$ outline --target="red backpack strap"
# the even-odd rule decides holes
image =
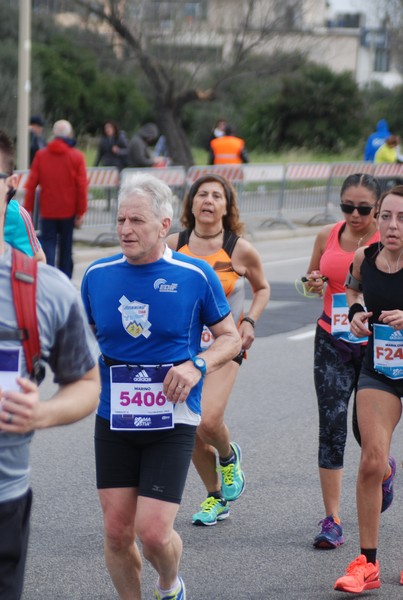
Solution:
[[[24,332],[22,343],[24,350],[28,371],[31,377],[39,383],[43,377],[43,366],[40,361],[40,344],[36,305],[36,295],[37,261],[12,247],[12,257],[11,284],[18,327]]]

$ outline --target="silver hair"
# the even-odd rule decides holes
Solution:
[[[54,123],[53,128],[53,132],[54,136],[59,137],[72,137],[73,131],[73,130],[72,126],[70,122],[66,120],[59,120]]]
[[[156,177],[146,174],[135,174],[131,175],[126,175],[124,178],[118,194],[118,206],[125,200],[133,196],[138,196],[144,198],[151,199],[151,207],[154,214],[159,218],[168,218],[172,219],[173,213],[173,195],[171,190],[168,185]]]

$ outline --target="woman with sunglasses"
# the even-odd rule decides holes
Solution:
[[[336,590],[353,593],[379,588],[381,584],[377,551],[382,499],[380,486],[388,460],[393,432],[400,420],[402,412],[403,380],[403,186],[396,186],[383,194],[377,210],[377,219],[381,242],[373,243],[367,248],[360,248],[355,254],[347,295],[351,330],[358,338],[369,337],[357,388],[357,414],[362,443],[357,483],[357,507],[360,538],[360,555],[348,566],[346,574],[337,580],[334,586]],[[403,585],[403,571],[399,582]],[[392,597],[402,596],[398,593]]]
[[[305,283],[307,291],[323,296],[323,311],[318,320],[314,345],[314,379],[319,415],[319,445],[318,454],[319,476],[325,512],[325,516],[320,522],[321,530],[314,540],[314,546],[319,549],[334,549],[344,542],[339,510],[342,481],[344,452],[347,434],[347,418],[349,399],[356,386],[364,350],[364,341],[351,336],[347,316],[348,310],[345,292],[345,281],[356,250],[379,239],[375,219],[375,207],[381,193],[378,182],[370,175],[358,173],[348,176],[342,185],[340,195],[344,219],[337,223],[324,226],[316,237]],[[359,433],[355,431],[355,435],[359,440]]]

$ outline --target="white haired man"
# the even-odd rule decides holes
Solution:
[[[159,574],[155,594],[156,600],[186,600],[185,584],[178,573],[182,550],[182,540],[173,528],[193,451],[196,428],[200,420],[201,392],[204,374],[215,371],[240,352],[241,341],[218,277],[207,263],[170,250],[165,243],[172,217],[172,193],[167,185],[153,176],[144,175],[126,179],[119,193],[117,229],[122,251],[119,255],[98,260],[89,267],[83,279],[82,295],[90,323],[95,328],[101,352],[100,363],[102,388],[95,429],[97,485],[104,518],[106,564],[120,600],[141,600],[141,556],[135,540],[141,541],[144,556]],[[212,330],[215,340],[207,350],[200,352],[200,339],[204,322]]]
[[[73,270],[73,263],[72,252],[74,227],[80,227],[87,209],[87,190],[88,186],[85,159],[83,154],[75,147],[75,141],[71,124],[65,120],[59,120],[54,123],[53,130],[53,140],[44,148],[37,152],[31,166],[30,174],[26,186],[26,193],[24,203],[25,208],[32,214],[35,202],[36,187],[40,185],[40,195],[39,212],[41,220],[40,231],[40,239],[48,264],[56,266],[71,279]]]

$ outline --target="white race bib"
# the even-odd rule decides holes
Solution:
[[[111,406],[110,426],[111,430],[149,431],[153,430],[170,429],[174,427],[174,404],[168,401],[163,393],[163,382],[167,372],[174,365],[154,365],[134,366],[118,365],[110,367],[110,374],[111,396],[110,400]]]
[[[204,326],[203,325],[203,329],[201,337],[200,347],[202,351],[203,351],[210,347],[214,341],[214,337],[208,327]]]
[[[17,377],[21,376],[21,348],[8,348],[10,349],[0,350],[0,386],[3,391],[18,391],[19,387],[16,381]]]
[[[332,294],[331,334],[338,339],[342,339],[351,343],[356,343],[360,344],[368,341],[368,337],[360,338],[353,335],[350,330],[350,323],[348,319],[348,314],[349,310],[346,295],[345,293]]]
[[[374,346],[374,351],[373,355],[374,361],[374,367],[376,371],[394,380],[403,378],[403,331],[395,329],[387,325],[379,324],[374,324],[373,328]]]

